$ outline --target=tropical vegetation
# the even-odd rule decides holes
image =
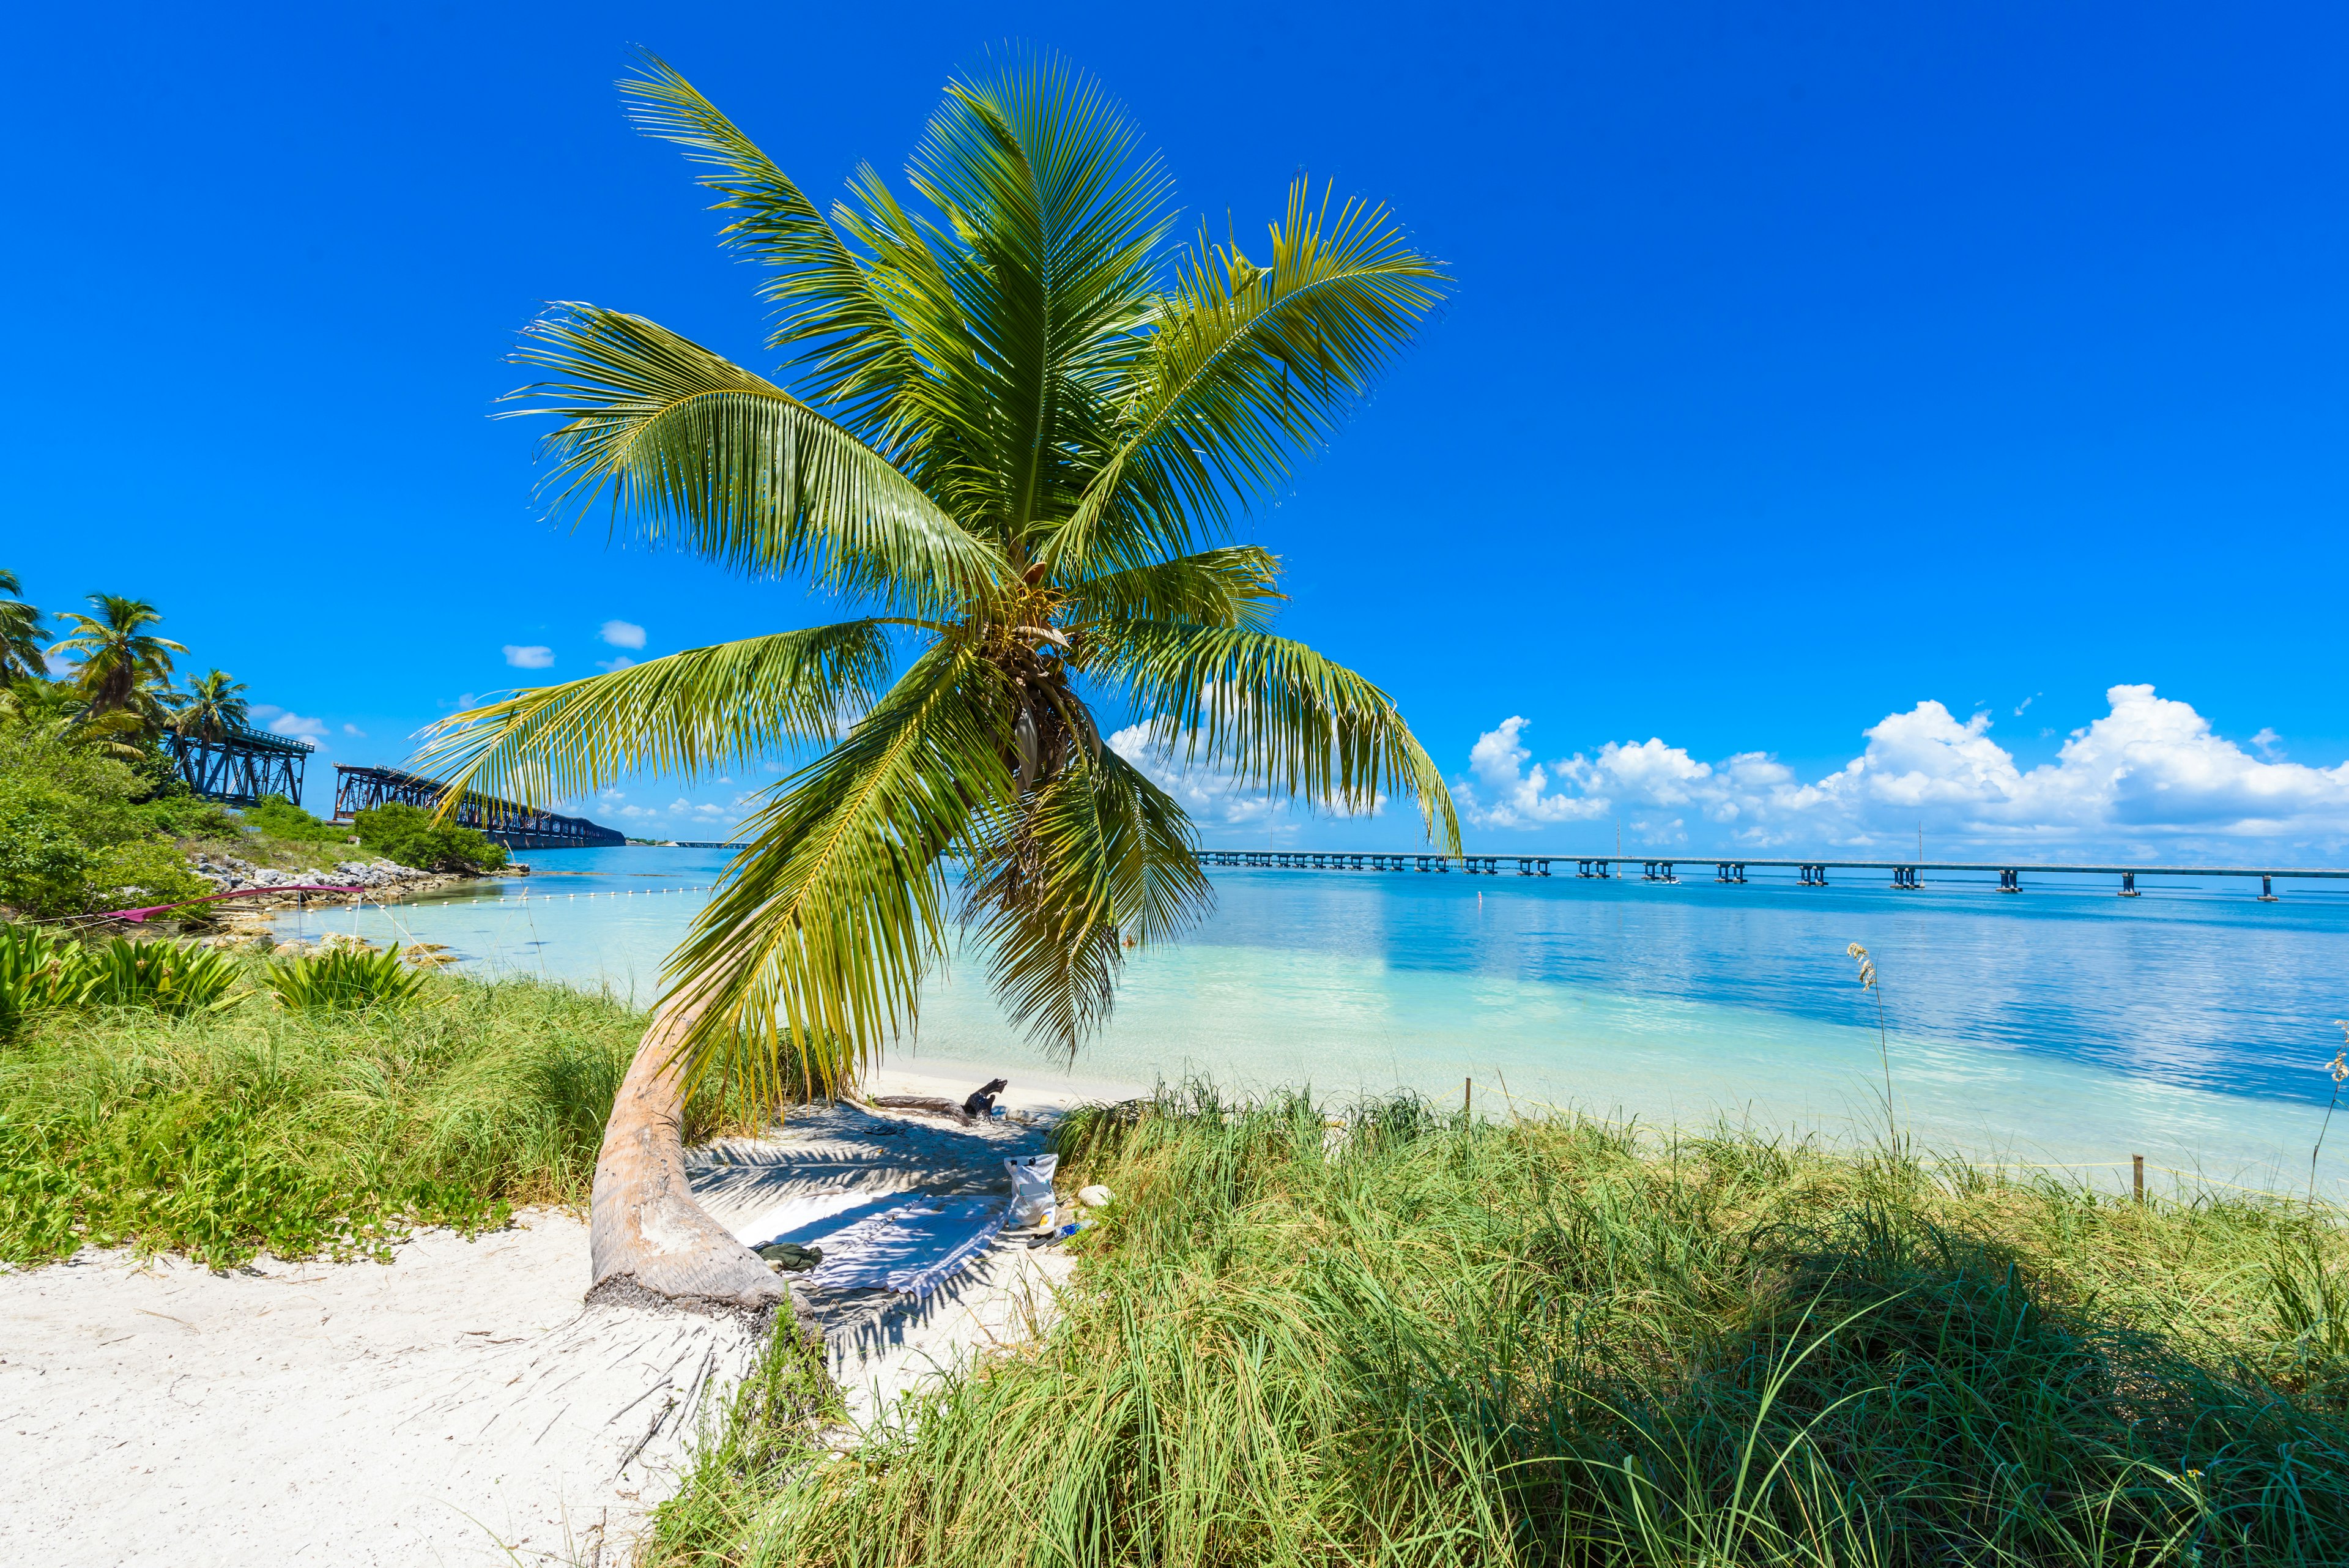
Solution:
[[[1924,1568],[1945,1564],[2267,1568],[2349,1562],[2349,1240],[2329,1216],[2292,1200],[2127,1199],[1889,1149],[1840,1153],[1738,1133],[1656,1137],[1580,1120],[1473,1122],[1409,1100],[1368,1104],[1339,1118],[1301,1095],[1234,1104],[1196,1090],[1072,1116],[1059,1135],[1064,1184],[1105,1183],[1116,1200],[1077,1241],[1079,1270],[1040,1339],[962,1370],[835,1455],[837,1411],[806,1348],[781,1339],[657,1525],[646,1559],[657,1565],[1056,1565],[1326,1563]]]
[[[270,994],[280,1005],[295,1009],[350,1010],[398,1005],[412,1002],[427,988],[426,976],[403,963],[398,944],[384,951],[348,946],[269,962],[266,984]]]
[[[287,868],[316,865],[318,846],[347,844],[355,830],[323,822],[275,796],[240,815],[196,797],[179,781],[171,747],[187,741],[219,742],[251,724],[252,711],[245,684],[215,667],[179,689],[172,684],[180,643],[159,635],[161,615],[150,603],[121,596],[93,594],[89,612],[66,614],[66,636],[46,643],[42,611],[18,597],[0,597],[0,915],[47,919],[194,898],[212,889],[191,869],[190,854],[229,856]],[[419,868],[484,871],[504,865],[505,852],[473,831],[432,824],[425,814],[400,806],[356,832],[366,850]],[[0,596],[22,593],[20,578],[0,569]]]
[[[15,572],[0,567],[0,686],[8,686],[39,678],[45,672],[46,663],[42,646],[43,617],[36,606],[14,597],[23,592],[21,580]]]
[[[431,812],[402,803],[388,803],[355,813],[351,828],[364,849],[406,867],[436,871],[486,872],[505,865],[507,851],[477,830],[438,820]]]
[[[212,888],[195,875],[172,840],[191,832],[234,832],[233,820],[223,809],[183,797],[157,797],[150,779],[107,748],[79,745],[32,726],[0,724],[0,905],[25,918],[44,919],[142,905],[160,905],[200,897]]]
[[[84,1243],[180,1251],[213,1266],[234,1266],[264,1250],[279,1256],[375,1254],[412,1224],[493,1225],[515,1204],[584,1200],[607,1110],[644,1023],[642,1015],[608,998],[524,981],[486,983],[411,974],[415,994],[399,1007],[286,1007],[272,997],[267,960],[208,954],[234,971],[225,1004],[177,1010],[85,997],[39,1004],[0,1052],[0,1261],[31,1264],[67,1255]],[[749,1116],[714,1079],[688,1107],[687,1136],[705,1139]],[[183,951],[164,944],[128,944],[155,959]]]
[[[77,657],[67,711],[77,730],[86,738],[104,738],[128,754],[168,728],[184,696],[171,685],[174,654],[185,651],[184,646],[149,630],[164,618],[149,603],[121,596],[94,594],[88,597],[97,614],[65,613],[71,633],[49,649],[48,654]]]
[[[251,831],[285,844],[346,844],[353,835],[349,826],[327,824],[280,795],[263,796],[259,804],[242,812],[243,823]]]
[[[191,682],[185,696],[170,716],[170,727],[178,734],[216,742],[248,725],[250,708],[245,685],[216,668]]]

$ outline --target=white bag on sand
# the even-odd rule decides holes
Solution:
[[[1014,1191],[1009,1220],[1011,1227],[1020,1229],[1050,1225],[1054,1218],[1055,1199],[1053,1179],[1057,1165],[1056,1153],[1007,1159],[1004,1163],[1011,1177]]]

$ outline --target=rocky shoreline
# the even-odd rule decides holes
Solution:
[[[222,917],[265,915],[299,907],[402,899],[482,878],[471,872],[436,872],[401,866],[388,859],[337,861],[328,869],[315,867],[288,871],[262,867],[231,857],[202,857],[191,862],[191,869],[219,892],[244,892],[249,889],[288,889],[282,892],[261,892],[214,907]],[[360,892],[295,892],[294,888],[323,885],[357,887]],[[529,867],[511,863],[494,874],[499,877],[527,875]]]

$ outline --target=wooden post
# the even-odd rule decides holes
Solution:
[[[1464,1079],[1464,1118],[1471,1114],[1473,1103],[1473,1076]]]
[[[2145,1202],[2145,1157],[2141,1154],[2133,1154],[2132,1158],[2134,1200],[2140,1206]]]

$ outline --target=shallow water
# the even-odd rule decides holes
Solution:
[[[1085,1076],[1143,1084],[1199,1073],[1233,1087],[1306,1083],[1336,1095],[1407,1087],[1455,1101],[1472,1077],[1479,1102],[1498,1115],[1513,1101],[1690,1127],[1722,1117],[1847,1137],[1880,1135],[1887,1123],[1875,999],[1857,987],[1847,943],[1870,948],[1882,978],[1895,1124],[1902,1135],[1969,1154],[2078,1165],[2124,1181],[2127,1158],[2251,1186],[2301,1190],[2332,1083],[2320,1066],[2340,1047],[2349,898],[2296,892],[2262,905],[2236,885],[2168,886],[2124,900],[2101,883],[2001,896],[1980,881],[1899,893],[1868,881],[1813,889],[1772,880],[1740,887],[1406,873],[1217,869],[1218,912],[1184,944],[1133,956],[1111,1028],[1076,1063]],[[661,963],[725,865],[725,852],[633,848],[537,854],[533,876],[466,897],[285,918],[282,937],[353,927],[374,939],[441,941],[471,968],[601,984],[644,1002],[657,992]],[[1040,1070],[1050,1058],[1010,1033],[969,963],[929,987],[919,1037],[899,1054],[991,1071]],[[2319,1187],[2349,1197],[2349,1163],[2326,1158]]]

